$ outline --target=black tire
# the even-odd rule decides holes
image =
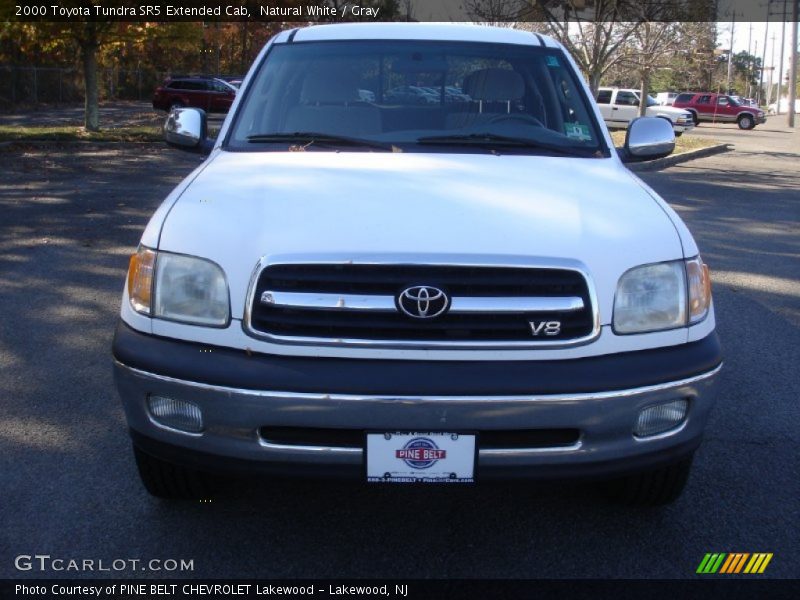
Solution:
[[[677,138],[683,135],[683,132],[675,132],[675,137]]]
[[[688,111],[691,113],[694,124],[696,127],[700,125],[700,123],[699,118],[697,113],[693,111]]]
[[[605,483],[606,490],[614,500],[628,505],[647,506],[656,506],[670,504],[679,498],[685,487],[690,473],[693,456],[689,457],[678,462],[658,469],[638,473]]]
[[[215,482],[212,477],[205,473],[170,463],[154,457],[134,446],[134,454],[141,481],[148,492],[155,497],[167,499],[206,499],[212,496],[216,487]]]
[[[755,120],[753,116],[748,114],[743,114],[738,117],[737,122],[740,129],[745,130],[749,130],[755,128]]]

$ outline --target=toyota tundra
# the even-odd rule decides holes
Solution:
[[[667,156],[675,147],[671,123],[661,118],[638,118],[629,125],[625,145],[615,149],[596,105],[572,58],[558,42],[535,33],[482,26],[386,23],[313,26],[281,32],[266,44],[249,72],[217,137],[209,139],[204,111],[187,108],[173,110],[164,126],[168,143],[208,156],[165,200],[152,217],[131,259],[113,346],[115,382],[123,402],[141,480],[152,495],[171,498],[204,497],[220,472],[354,477],[372,485],[481,484],[497,478],[585,478],[604,481],[626,501],[656,505],[676,499],[684,487],[712,405],[721,362],[708,270],[688,229],[670,206],[626,167],[625,163]],[[430,100],[393,93],[410,87],[422,89]]]

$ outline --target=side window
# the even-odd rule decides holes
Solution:
[[[168,86],[169,89],[180,90],[186,89],[185,86],[185,82],[183,81],[172,81]]]
[[[718,96],[718,105],[726,106],[730,103],[729,102],[728,98],[724,96],[720,96],[719,98]]]
[[[680,103],[687,103],[691,101],[694,95],[690,94],[680,94],[675,98],[675,102]]]
[[[638,106],[639,102],[635,95],[631,92],[625,91],[618,91],[616,99],[616,104],[620,105],[629,106]]]
[[[596,100],[598,104],[610,104],[611,100],[612,92],[611,90],[600,90],[597,96],[597,100]]]
[[[699,104],[710,104],[711,100],[711,96],[709,95],[702,95],[697,102]]]

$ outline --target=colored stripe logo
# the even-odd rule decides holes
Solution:
[[[767,566],[773,557],[773,553],[706,553],[696,571],[699,574],[759,574],[764,573]]]

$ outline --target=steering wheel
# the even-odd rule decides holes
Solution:
[[[488,122],[490,124],[506,121],[521,121],[534,126],[541,127],[545,127],[540,120],[527,114],[521,113],[513,114],[509,113],[507,114],[501,114],[491,118]]]

